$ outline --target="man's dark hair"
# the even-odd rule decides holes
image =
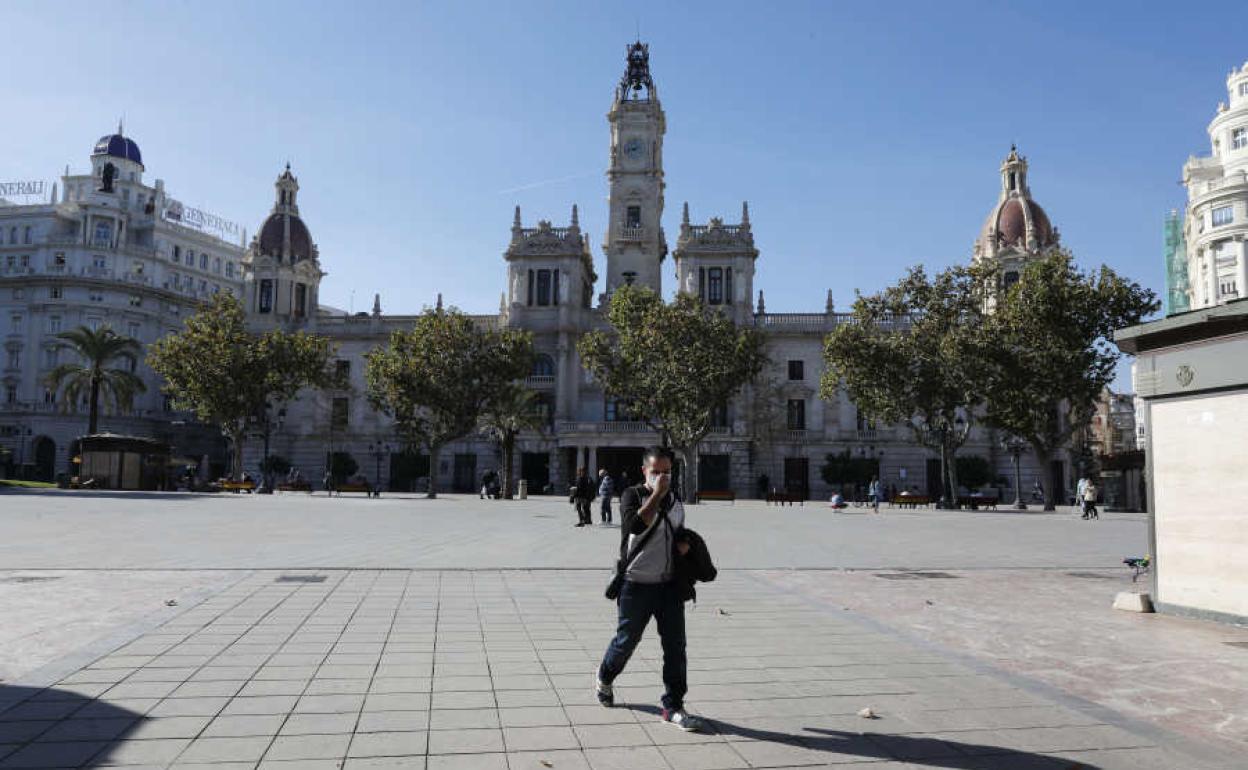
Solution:
[[[654,445],[646,449],[643,455],[643,463],[648,463],[655,459],[661,458],[665,458],[673,462],[675,461],[674,453],[670,448]]]

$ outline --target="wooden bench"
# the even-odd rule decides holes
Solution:
[[[366,484],[351,484],[346,483],[335,486],[330,492],[340,494],[345,493],[364,493],[371,496],[373,490],[371,486]]]
[[[705,490],[698,493],[697,498],[699,502],[703,501],[712,500],[727,501],[735,503],[735,492],[728,490]]]
[[[907,507],[916,509],[920,506],[926,507],[932,503],[932,499],[928,496],[912,495],[899,495],[890,500],[890,505],[894,505],[898,507],[907,508]]]
[[[304,482],[290,483],[291,482],[277,484],[276,490],[280,492],[301,492],[312,493],[312,488],[310,482]]]
[[[805,496],[792,493],[773,491],[767,494],[766,499],[766,504],[787,505],[791,505],[795,502],[804,507]]]
[[[998,498],[994,496],[976,495],[958,497],[958,506],[974,510],[981,508],[997,510]]]
[[[253,493],[256,488],[256,483],[249,481],[244,481],[224,480],[220,482],[220,487],[222,491],[229,491],[236,494],[241,491],[245,491],[249,494]]]

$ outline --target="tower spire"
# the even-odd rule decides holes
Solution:
[[[742,210],[741,226],[749,227],[750,223],[749,216],[749,210],[748,201],[743,201]]]
[[[686,227],[690,225],[690,221],[689,206],[687,201],[684,201],[682,208],[682,226]]]
[[[579,227],[578,205],[574,203],[572,206],[571,219],[571,227]]]

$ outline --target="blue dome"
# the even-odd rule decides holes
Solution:
[[[97,142],[93,151],[93,155],[106,155],[129,160],[142,165],[141,153],[139,147],[132,139],[125,137],[118,133],[101,137]]]

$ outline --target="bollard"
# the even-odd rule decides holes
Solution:
[[[528,489],[527,480],[521,479],[518,483],[518,495],[521,500],[527,499]]]

